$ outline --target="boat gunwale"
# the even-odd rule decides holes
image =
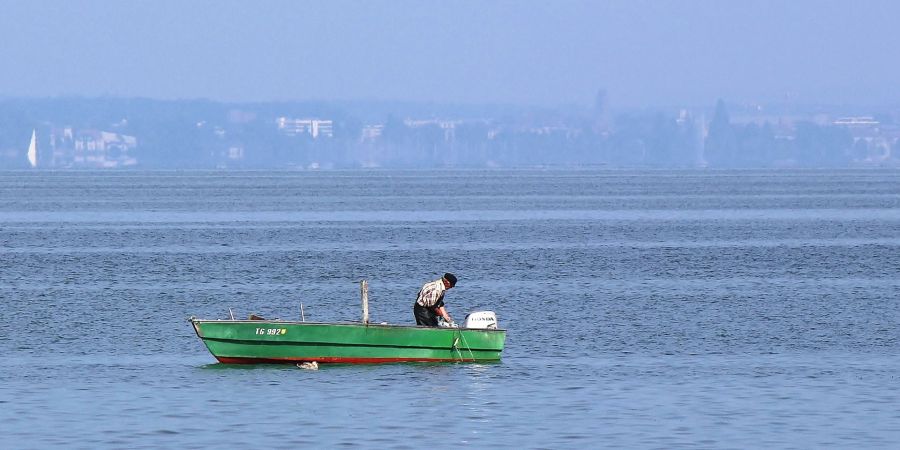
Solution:
[[[264,320],[234,319],[203,319],[192,317],[188,320],[194,324],[209,323],[220,323],[225,324],[229,323],[265,324],[296,325],[316,325],[339,326],[364,327],[394,328],[455,331],[460,330],[484,332],[506,332],[507,329],[498,328],[492,329],[485,328],[445,327],[436,327],[416,325],[390,324],[373,323],[351,322],[321,322],[299,321],[290,321],[270,319]]]

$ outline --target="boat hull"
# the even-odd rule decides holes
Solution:
[[[214,357],[220,362],[230,364],[291,363],[314,361],[321,363],[347,363],[356,364],[406,362],[449,362],[498,361],[505,342],[506,330],[468,329],[350,323],[325,323],[243,320],[213,320],[191,319],[194,329]]]

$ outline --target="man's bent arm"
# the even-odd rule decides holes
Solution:
[[[442,306],[435,309],[436,313],[442,317],[448,322],[452,322],[452,318],[450,316],[447,312],[444,306]]]

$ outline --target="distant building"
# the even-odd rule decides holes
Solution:
[[[854,162],[861,163],[881,163],[892,159],[892,148],[896,138],[889,125],[883,129],[880,122],[871,116],[857,116],[855,117],[843,117],[832,122],[836,126],[847,129],[853,140],[852,154]]]
[[[74,143],[75,137],[73,127],[65,127],[63,128],[51,129],[50,136],[50,152],[51,154],[50,167],[71,167],[74,156]]]
[[[425,120],[413,119],[405,119],[404,124],[410,128],[417,128],[427,126],[436,126],[442,129],[444,133],[444,140],[447,142],[452,142],[455,138],[455,128],[463,122],[459,120],[423,119]]]
[[[839,118],[832,123],[837,126],[856,127],[873,127],[879,125],[879,121],[870,116],[862,116],[858,117],[847,117]]]
[[[225,147],[219,147],[214,150],[211,155],[215,161],[215,167],[219,169],[226,169],[235,166],[240,166],[245,158],[245,151],[244,146],[236,145]]]
[[[284,117],[279,117],[276,122],[279,130],[282,134],[289,136],[297,136],[307,134],[315,138],[322,136],[330,138],[333,137],[333,120],[307,119],[296,119]]]
[[[114,168],[134,166],[138,162],[134,154],[137,147],[137,139],[133,136],[104,131],[92,130],[77,130],[71,127],[65,127],[58,129],[52,129],[50,137],[50,150],[51,158],[49,162],[51,167],[62,168]]]
[[[366,125],[362,128],[361,137],[361,141],[365,142],[369,142],[373,141],[377,139],[383,134],[384,124],[374,124],[372,125]]]
[[[75,133],[73,141],[71,167],[112,168],[133,166],[137,164],[137,160],[132,154],[137,146],[137,139],[132,136],[103,131],[88,130]]]
[[[244,157],[244,148],[241,146],[232,146],[228,148],[227,158],[231,160],[242,160]]]

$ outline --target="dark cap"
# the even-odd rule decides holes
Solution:
[[[442,277],[450,283],[450,287],[454,287],[457,282],[457,280],[456,276],[451,273],[445,273]]]

